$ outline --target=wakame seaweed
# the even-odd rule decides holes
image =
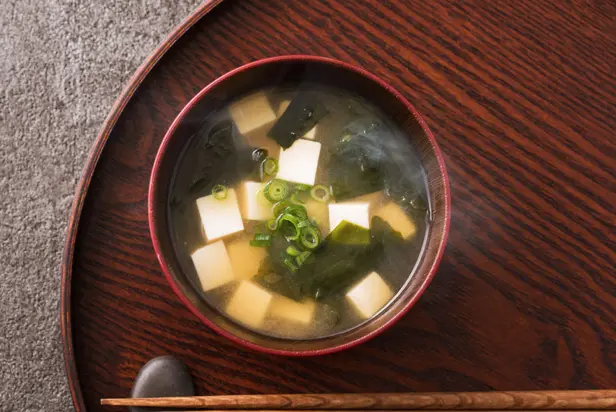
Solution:
[[[299,138],[309,131],[324,117],[328,114],[328,111],[315,94],[300,91],[295,95],[282,115],[276,122],[270,130],[268,136],[277,142],[282,148],[287,149]]]
[[[178,176],[183,181],[187,180],[191,182],[186,191],[193,195],[205,195],[210,193],[213,187],[217,184],[232,186],[242,179],[258,180],[262,158],[267,156],[267,150],[248,147],[236,148],[234,142],[234,129],[231,121],[224,121],[214,125],[210,130],[203,128],[197,131],[195,138],[201,140],[197,146],[193,148],[195,160],[193,167],[182,172],[189,173],[188,179],[184,176]],[[235,167],[228,167],[229,163]]]
[[[195,195],[204,195],[210,192],[215,184],[223,184],[227,185],[233,183],[237,180],[237,175],[235,171],[231,170],[226,171],[225,164],[228,158],[235,159],[236,151],[233,141],[233,126],[231,121],[223,121],[218,123],[209,129],[203,127],[197,131],[194,138],[199,142],[196,146],[190,148],[195,158],[191,168],[187,168],[181,172],[185,173],[189,176],[178,176],[178,181],[190,181],[190,185],[187,189],[188,193]],[[225,170],[222,176],[218,176],[221,170]],[[216,176],[216,182],[213,181]]]
[[[257,274],[253,279],[258,283],[267,288],[286,297],[296,300],[301,300],[303,296],[300,285],[297,281],[294,275],[284,263],[284,260],[287,256],[286,251],[288,247],[295,244],[288,241],[282,236],[278,235],[274,235],[271,240],[271,244],[268,251],[268,256],[262,263]]]
[[[328,236],[329,240],[338,243],[349,245],[364,245],[370,243],[370,230],[347,221],[343,219],[332,231]]]
[[[382,218],[378,216],[374,216],[371,220],[371,226],[370,233],[371,241],[383,244],[385,247],[394,246],[398,246],[402,244],[404,240],[400,232],[394,230],[390,224]]]
[[[349,245],[331,242],[322,251],[315,260],[314,265],[313,277],[309,281],[305,281],[302,291],[317,299],[322,299],[349,286],[371,271],[381,261],[384,251],[381,243],[373,242],[363,245]]]
[[[382,190],[405,208],[423,211],[427,210],[423,186],[416,181],[423,179],[420,162],[409,151],[403,147],[388,145],[386,135],[390,133],[383,124],[360,120],[351,122],[345,127],[339,141],[330,157],[328,168],[328,177],[333,195],[338,202]],[[416,159],[410,166],[411,170],[403,172],[397,167],[392,167],[391,158],[400,158],[401,162],[407,159]]]
[[[385,172],[383,168],[384,150],[378,142],[363,135],[357,135],[348,137],[339,143],[331,155],[329,163],[328,177],[334,197],[338,202],[383,189]]]
[[[309,264],[304,266],[297,272],[290,275],[290,283],[296,286],[299,284],[301,295],[308,296],[318,299],[323,299],[348,287],[371,271],[376,269],[384,257],[386,248],[391,246],[402,245],[403,241],[401,234],[393,229],[389,224],[379,217],[374,217],[369,232],[369,243],[357,243],[357,234],[362,232],[359,226],[357,230],[351,230],[354,224],[348,223],[349,230],[343,232],[350,238],[346,239],[340,237],[336,240],[332,239],[332,233],[326,238],[324,246],[315,253],[315,259]]]

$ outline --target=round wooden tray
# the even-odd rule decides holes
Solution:
[[[137,72],[111,112],[96,143],[77,192],[63,262],[62,323],[67,373],[77,412],[100,410],[100,397],[127,397],[140,366],[155,355],[174,354],[189,366],[200,394],[542,389],[604,387],[616,383],[616,284],[613,278],[615,262],[615,140],[616,81],[609,64],[615,60],[616,40],[609,32],[616,10],[612,2],[559,2],[535,0],[513,2],[451,1],[414,2],[367,0],[227,0],[210,0],[189,17]],[[436,278],[418,305],[388,332],[359,347],[330,356],[298,359],[270,356],[243,349],[208,330],[180,302],[162,276],[148,234],[146,206],[148,181],[153,160],[163,135],[184,104],[210,81],[235,67],[266,56],[301,53],[325,55],[359,65],[384,78],[405,95],[425,117],[445,154],[451,179],[453,212],[449,246]]]

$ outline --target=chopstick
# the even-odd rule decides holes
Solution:
[[[205,396],[153,398],[113,398],[101,400],[101,405],[116,406],[131,406],[169,408],[188,408],[192,412],[196,410],[247,412],[269,412],[295,410],[310,412],[326,410],[330,412],[359,411],[383,411],[438,410],[442,411],[469,410],[494,411],[499,410],[616,410],[616,390],[582,390],[578,391],[521,391],[499,392],[417,393],[342,394],[316,394]]]

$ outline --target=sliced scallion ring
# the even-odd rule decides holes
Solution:
[[[287,200],[282,200],[274,205],[272,210],[273,210],[274,217],[275,216],[279,216],[287,207],[291,205],[291,202]]]
[[[269,247],[271,244],[272,234],[257,233],[254,235],[254,239],[250,241],[250,245],[252,246],[259,247]]]
[[[313,250],[317,248],[321,242],[321,235],[319,229],[314,226],[308,226],[301,228],[301,233],[299,238],[302,246],[308,249]]]
[[[330,197],[330,192],[328,188],[322,185],[316,185],[310,190],[311,197],[315,200],[323,203],[328,201]]]
[[[275,179],[266,184],[264,188],[264,194],[267,199],[271,202],[278,202],[286,198],[289,194],[289,187],[287,183],[281,180]]]
[[[295,186],[295,190],[298,191],[306,191],[310,190],[311,186],[310,185],[302,184],[296,184]]]
[[[250,246],[257,247],[267,247],[271,246],[271,240],[250,240]]]
[[[288,206],[284,209],[284,213],[292,215],[302,220],[306,220],[308,216],[306,209],[304,206],[300,205],[293,204],[293,205]]]
[[[295,246],[291,245],[286,248],[286,252],[289,256],[296,257],[301,255],[302,253],[302,251],[298,248]]]
[[[298,226],[301,220],[297,217],[289,214],[284,214],[278,217],[278,227],[282,235],[288,240],[297,240],[300,236],[300,229]]]
[[[293,193],[290,198],[290,201],[295,204],[305,204],[305,200],[302,199],[303,195],[303,192],[297,192],[297,191]]]
[[[272,235],[270,234],[256,233],[254,236],[254,240],[264,240],[271,241],[272,237]]]
[[[274,176],[278,171],[278,161],[270,157],[268,157],[262,162],[261,167],[261,168],[263,175],[268,176]]]
[[[284,259],[283,262],[292,272],[296,272],[299,269],[297,265],[294,263],[292,258],[290,257],[288,257]]]
[[[267,227],[270,231],[274,231],[277,230],[278,226],[278,224],[277,219],[272,219],[267,222]]]
[[[316,224],[309,219],[303,219],[298,225],[299,228],[301,229],[305,227],[311,226],[315,226]]]
[[[216,200],[222,200],[226,199],[228,191],[227,187],[223,185],[218,184],[217,186],[216,184],[212,190],[212,194]]]
[[[312,255],[312,252],[308,251],[304,251],[295,258],[297,265],[301,267]]]

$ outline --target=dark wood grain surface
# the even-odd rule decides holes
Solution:
[[[616,387],[616,3],[610,0],[426,1],[332,0],[226,0],[203,18],[171,47],[141,84],[113,127],[88,187],[76,237],[69,236],[64,273],[67,285],[65,312],[67,354],[69,377],[78,410],[101,411],[100,397],[126,397],[141,365],[155,355],[174,354],[188,365],[196,379],[198,394],[576,389]],[[159,144],[170,123],[189,99],[217,76],[244,63],[268,56],[301,53],[329,56],[366,67],[398,88],[424,116],[445,154],[451,182],[453,211],[450,241],[436,278],[420,301],[396,326],[374,340],[348,351],[319,358],[286,358],[269,356],[243,349],[208,330],[181,304],[162,276],[149,238],[146,207],[149,173]]]

